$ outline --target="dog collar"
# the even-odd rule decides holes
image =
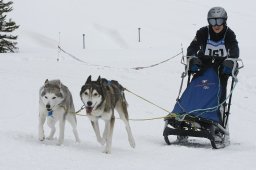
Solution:
[[[52,116],[53,112],[54,111],[48,111],[48,116]]]

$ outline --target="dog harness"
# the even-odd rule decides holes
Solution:
[[[213,41],[210,39],[209,26],[208,28],[208,37],[206,45],[205,54],[207,56],[222,57],[226,57],[228,55],[225,45],[225,41],[224,41],[228,27],[227,28],[226,33],[225,31],[224,37],[220,40],[216,42],[217,41]]]
[[[48,111],[48,116],[52,116],[53,115],[53,111]]]

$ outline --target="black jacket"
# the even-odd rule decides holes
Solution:
[[[209,26],[209,31],[211,40],[216,41],[222,40],[221,39],[225,36],[224,42],[225,40],[225,46],[228,52],[228,57],[233,58],[238,58],[239,56],[239,51],[238,42],[237,42],[235,33],[229,28],[226,26],[224,26],[224,28],[221,32],[217,34],[213,31],[211,26]],[[201,54],[204,53],[205,50],[208,37],[208,26],[206,26],[201,28],[197,31],[197,32],[195,37],[188,48],[187,49],[187,56],[197,56],[198,51],[201,50]],[[226,31],[226,36],[225,34]]]

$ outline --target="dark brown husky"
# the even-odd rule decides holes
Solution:
[[[86,111],[87,115],[90,120],[96,135],[97,140],[100,144],[104,145],[106,144],[105,148],[104,153],[111,153],[112,137],[113,133],[113,129],[115,120],[114,111],[115,109],[119,114],[120,118],[124,121],[128,135],[128,139],[131,147],[135,148],[135,142],[131,130],[129,123],[129,118],[127,108],[127,102],[124,93],[124,89],[117,81],[113,80],[109,81],[99,76],[97,81],[91,81],[91,76],[89,76],[84,84],[81,89],[80,94],[81,99],[85,106]],[[101,138],[98,121],[101,117],[105,122],[105,129]]]

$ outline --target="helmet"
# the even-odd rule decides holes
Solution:
[[[214,7],[210,9],[208,13],[207,20],[214,18],[222,18],[226,20],[227,20],[228,16],[227,18],[227,13],[224,8],[220,7]]]

